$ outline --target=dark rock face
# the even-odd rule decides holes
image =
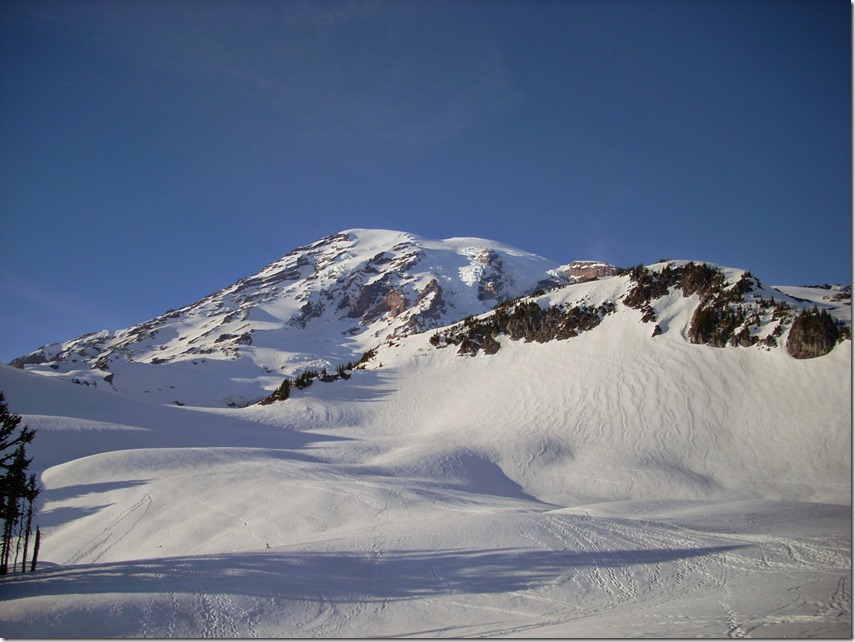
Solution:
[[[447,311],[447,305],[443,297],[443,290],[435,278],[418,292],[415,307],[421,309],[410,317],[405,327],[406,332],[420,332],[429,327],[435,327]]]
[[[12,360],[9,365],[22,370],[27,365],[36,365],[48,362],[48,360],[43,353],[36,352],[29,355]]]
[[[851,334],[848,326],[838,324],[827,312],[806,311],[796,316],[797,307],[785,302],[767,301],[754,292],[759,283],[746,271],[736,281],[729,281],[721,269],[704,264],[690,262],[682,265],[666,265],[660,270],[651,270],[640,265],[627,271],[630,283],[622,304],[642,312],[641,322],[654,324],[652,337],[664,333],[656,318],[655,301],[676,290],[686,297],[697,295],[699,299],[686,333],[690,342],[720,348],[728,346],[747,347],[759,344],[767,348],[775,346],[786,325],[793,322],[786,350],[796,358],[811,358],[828,354],[839,340],[848,339]],[[615,311],[617,301],[607,301],[598,307],[561,305],[542,308],[537,302],[523,299],[501,303],[489,316],[477,319],[472,316],[445,331],[437,332],[430,340],[435,347],[457,345],[459,354],[477,355],[481,350],[490,355],[499,350],[498,336],[503,335],[512,340],[543,342],[568,339],[596,328],[605,316]],[[761,325],[776,323],[772,332],[762,336]]]
[[[321,303],[314,303],[310,301],[304,304],[300,309],[300,312],[291,319],[290,324],[303,328],[304,328],[311,319],[316,318],[322,315],[325,308]]]
[[[798,359],[815,358],[829,353],[838,341],[849,338],[849,326],[841,326],[825,311],[807,310],[796,315],[797,308],[786,302],[754,298],[747,300],[745,296],[754,290],[756,283],[750,273],[745,272],[736,283],[728,284],[722,271],[704,264],[689,263],[680,267],[667,266],[658,274],[639,266],[628,272],[633,285],[624,300],[625,305],[642,310],[645,315],[642,321],[655,321],[655,315],[650,304],[674,288],[680,288],[684,296],[699,294],[700,301],[692,316],[687,335],[690,342],[715,347],[735,346],[748,347],[759,344],[768,348],[777,345],[777,338],[783,333],[784,325],[793,321],[786,347],[789,354]],[[761,339],[750,330],[759,325],[761,314],[770,315],[778,324],[772,333]]]
[[[361,288],[355,300],[348,307],[347,317],[358,318],[367,321],[374,320],[390,310],[392,304],[387,300],[392,295],[393,289],[389,278],[383,277]]]
[[[823,356],[831,351],[836,344],[840,335],[840,330],[830,315],[826,312],[820,312],[815,310],[802,312],[793,322],[786,345],[788,353],[796,359],[807,359]]]
[[[444,313],[445,309],[445,303],[442,298],[442,289],[435,277],[419,292],[417,299],[417,303],[420,303],[430,297],[431,299],[430,306],[441,306]]]
[[[445,333],[438,333],[431,337],[431,342],[436,348],[448,345],[459,345],[458,354],[476,355],[481,349],[487,354],[495,354],[501,347],[496,337],[504,335],[513,340],[535,341],[541,343],[575,337],[598,326],[603,318],[615,310],[615,305],[609,301],[596,308],[588,306],[550,306],[544,309],[537,303],[531,301],[503,302],[490,316],[480,319],[468,318]]]
[[[503,289],[506,285],[502,261],[498,254],[495,251],[487,249],[480,252],[476,258],[478,262],[486,266],[484,271],[478,281],[478,299],[482,301],[490,300],[499,298]]]
[[[383,298],[384,306],[389,313],[393,318],[398,316],[403,312],[408,309],[408,302],[405,296],[398,290],[393,289]]]
[[[624,299],[625,305],[643,311],[642,322],[656,322],[656,317],[651,303],[665,295],[673,289],[679,289],[685,297],[697,294],[700,299],[698,306],[694,311],[688,332],[689,342],[716,347],[724,347],[730,345],[746,347],[757,343],[758,339],[751,335],[748,325],[749,313],[757,313],[750,305],[743,300],[743,294],[751,292],[753,287],[753,278],[747,271],[735,284],[728,284],[723,271],[705,264],[696,264],[692,262],[673,268],[669,263],[658,273],[639,265],[628,272],[633,285]]]
[[[665,295],[672,288],[680,288],[684,296],[690,296],[697,293],[705,301],[725,291],[726,287],[724,275],[721,271],[704,264],[696,264],[691,262],[683,266],[673,268],[668,264],[658,273],[638,265],[628,272],[633,285],[624,300],[625,304],[632,308],[643,309],[653,301]],[[737,294],[747,291],[739,287]]]
[[[734,330],[737,324],[741,320],[728,309],[715,306],[709,306],[699,305],[693,314],[687,337],[692,343],[708,345],[714,347],[725,347],[731,339]]]

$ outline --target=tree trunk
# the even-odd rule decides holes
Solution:
[[[31,531],[33,512],[33,501],[29,499],[28,505],[26,523],[24,533],[23,558],[22,559],[22,572],[26,573],[27,556]]]
[[[32,572],[36,570],[37,560],[38,562],[38,556],[40,545],[40,540],[41,536],[39,527],[38,526],[35,537],[33,557],[30,571]]]
[[[17,566],[20,554],[22,541],[22,536],[23,532],[24,524],[23,520],[20,520],[18,524],[17,534],[15,537],[15,551],[14,558],[12,564],[12,572],[14,573]]]
[[[0,574],[4,574],[8,573],[8,563],[10,552],[13,528],[13,521],[7,516],[4,526],[3,534],[2,551],[0,551]]]

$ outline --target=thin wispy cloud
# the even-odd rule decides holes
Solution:
[[[266,98],[291,136],[307,144],[319,145],[345,153],[389,153],[446,142],[478,123],[513,107],[521,99],[498,49],[485,31],[473,35],[450,29],[447,38],[438,40],[414,26],[426,17],[416,13],[390,15],[369,8],[329,21],[320,16],[312,29],[294,29],[296,20],[284,15],[281,26],[287,37],[275,43],[273,51],[257,51],[257,61],[231,60],[224,70],[232,77],[251,84],[253,91]]]
[[[343,155],[387,155],[443,143],[479,124],[506,113],[520,103],[521,96],[488,29],[469,21],[414,5],[383,5],[375,3],[273,3],[226,3],[220,4],[166,3],[159,5],[159,15],[138,3],[87,3],[83,13],[79,4],[47,4],[34,14],[42,26],[74,34],[81,44],[125,58],[134,68],[154,68],[180,76],[182,82],[198,87],[201,107],[215,105],[222,113],[223,126],[237,130],[267,118],[272,139]],[[163,29],[165,11],[170,29]],[[436,38],[437,28],[445,37]]]

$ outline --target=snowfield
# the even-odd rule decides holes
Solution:
[[[697,297],[666,296],[654,310],[664,334],[654,337],[637,310],[620,307],[593,330],[567,340],[532,344],[501,337],[499,353],[470,357],[430,345],[429,332],[385,341],[374,359],[347,380],[315,382],[286,401],[242,408],[173,405],[2,366],[0,384],[10,408],[38,431],[32,450],[45,490],[39,519],[44,535],[38,571],[0,578],[0,634],[6,637],[851,637],[851,341],[845,341],[820,359],[796,360],[779,348],[716,348],[688,343],[685,335]],[[626,284],[617,277],[569,286],[543,295],[552,302],[605,300]],[[219,368],[199,366],[187,390],[217,386]]]

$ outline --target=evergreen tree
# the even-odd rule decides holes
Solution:
[[[22,571],[26,571],[26,562],[30,537],[32,530],[34,503],[40,492],[35,475],[28,474],[28,469],[32,459],[26,456],[26,446],[31,443],[36,431],[20,425],[21,417],[9,411],[2,393],[0,391],[0,517],[3,521],[2,538],[0,545],[0,574],[8,574],[10,558],[13,571],[23,546]]]
[[[35,474],[31,474],[27,484],[25,497],[27,504],[27,510],[24,524],[22,524],[24,537],[23,548],[23,556],[21,566],[22,572],[26,572],[27,559],[30,537],[32,533],[32,525],[35,501],[40,492]]]
[[[2,517],[4,521],[2,545],[0,549],[0,574],[6,574],[9,569],[9,562],[14,547],[18,540],[15,531],[20,525],[22,514],[22,501],[26,493],[26,471],[30,462],[26,457],[25,444],[20,444],[14,453],[14,457],[11,463],[3,472],[0,482],[3,492],[3,506]]]
[[[12,448],[18,445],[31,443],[35,435],[35,431],[25,426],[19,428],[21,417],[9,411],[2,391],[0,391],[0,469],[4,469],[8,468],[10,460],[15,456],[15,450]]]

